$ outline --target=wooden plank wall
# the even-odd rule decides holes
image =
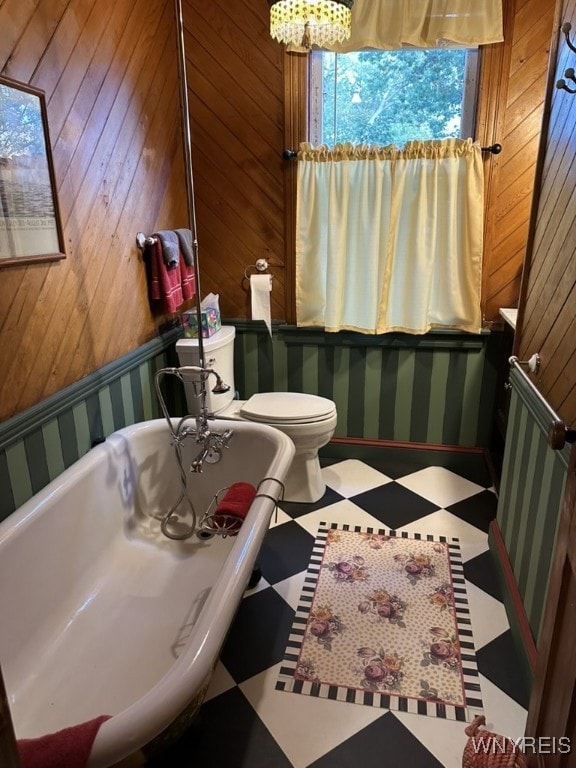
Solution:
[[[67,259],[57,262],[3,268],[0,272],[0,421],[10,417],[154,337],[163,318],[154,318],[149,308],[144,266],[135,244],[135,232],[184,226],[185,207],[174,11],[170,0],[46,0],[38,4],[7,0],[0,3],[0,74],[43,90],[46,96],[49,127]]]
[[[172,3],[159,0],[44,0],[40,3],[0,0],[0,73],[45,90],[67,257],[61,262],[0,270],[0,420],[10,417],[152,338],[165,318],[153,318],[149,308],[141,258],[134,244],[134,232],[181,226],[187,218],[181,146]],[[250,318],[249,290],[243,271],[262,256],[272,261],[272,317],[280,321],[290,317],[292,264],[285,264],[284,135],[284,50],[268,34],[268,3],[243,0],[185,0],[184,8],[202,294],[219,292],[224,317]],[[523,254],[523,231],[513,202],[531,197],[532,152],[538,116],[537,93],[545,74],[547,7],[551,0],[505,0],[511,33],[505,46],[494,46],[483,70],[482,141],[503,143],[503,155],[488,159],[490,234],[487,244],[485,297],[489,297],[485,318],[495,320],[499,304],[515,304]],[[510,238],[497,244],[497,236],[508,231]],[[527,112],[529,96],[535,109]]]
[[[273,267],[269,271],[274,275],[271,309],[273,319],[285,319],[284,220],[283,151],[284,119],[283,90],[283,47],[270,38],[268,5],[264,1],[256,3],[243,0],[187,0],[184,6],[185,39],[193,145],[193,161],[197,207],[199,253],[202,281],[202,296],[212,291],[220,294],[222,315],[229,317],[250,318],[249,282],[244,278],[245,268],[265,257]]]
[[[576,67],[576,54],[570,50],[563,37],[559,37],[557,63],[550,76],[550,100],[546,139],[543,143],[544,154],[541,186],[534,222],[534,234],[530,260],[523,288],[525,298],[517,347],[520,359],[527,359],[534,353],[539,352],[542,361],[540,371],[532,378],[539,390],[568,426],[576,425],[576,156],[576,96],[554,88],[555,81],[564,76],[565,69]],[[566,0],[560,23],[567,21],[572,24],[572,38],[576,27],[576,0]]]
[[[290,72],[289,56],[268,36],[268,4],[237,0],[233,5],[222,0],[187,0],[184,7],[191,117],[192,121],[202,281],[203,292],[219,292],[225,316],[250,318],[248,285],[243,278],[244,267],[262,256],[271,260],[275,279],[272,297],[272,317],[279,320],[293,318],[291,286],[284,282],[285,272],[291,278],[293,265],[284,261],[285,234],[282,189],[285,165],[280,156],[284,142],[283,65]],[[486,222],[483,294],[483,313],[486,321],[499,321],[499,307],[517,306],[530,217],[541,120],[543,112],[554,0],[504,0],[506,42],[485,48],[482,68],[477,138],[485,145],[500,142],[504,149],[500,156],[485,155],[486,191]]]
[[[545,97],[551,33],[556,0],[504,0],[505,45],[486,46],[483,56],[477,136],[484,146],[499,142],[503,148],[500,155],[485,157],[485,240],[482,299],[484,320],[497,321],[500,307],[517,307],[527,242]]]

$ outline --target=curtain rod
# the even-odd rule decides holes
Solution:
[[[485,147],[481,147],[481,152],[488,152],[495,155],[499,154],[502,150],[502,145],[498,143]],[[296,151],[289,149],[284,149],[281,156],[285,159],[292,159],[296,158],[298,154]]]

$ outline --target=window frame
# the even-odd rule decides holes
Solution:
[[[309,119],[307,140],[314,146],[322,145],[322,93],[323,87],[322,64],[322,54],[329,51],[314,50],[309,53],[308,72],[308,111]],[[479,94],[480,56],[480,47],[466,48],[467,53],[463,89],[463,102],[460,137],[463,138],[474,137]],[[336,57],[344,54],[335,53]]]

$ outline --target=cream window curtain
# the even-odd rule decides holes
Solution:
[[[447,139],[439,141],[410,142],[401,150],[392,146],[378,148],[346,144],[330,149],[302,144],[298,156],[296,231],[296,309],[298,326],[320,326],[331,332],[345,330],[374,334],[397,331],[421,335],[434,328],[457,329],[477,333],[481,330],[480,292],[483,227],[483,172],[480,146],[469,139]]]
[[[396,49],[406,45],[421,47],[431,47],[454,44],[466,46],[474,46],[499,42],[503,40],[502,0],[402,0],[356,0],[352,9],[352,36],[343,43],[329,47],[332,51],[345,52],[369,48],[382,49]]]

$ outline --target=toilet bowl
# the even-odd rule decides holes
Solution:
[[[246,401],[234,401],[217,416],[232,419],[236,418],[264,423],[277,428],[291,438],[295,446],[295,454],[285,481],[284,500],[298,502],[316,502],[323,496],[326,487],[322,477],[318,456],[319,449],[328,443],[334,432],[337,421],[336,405],[326,398],[301,393],[283,392],[256,393]]]
[[[310,503],[318,501],[324,494],[325,488],[318,457],[318,450],[330,441],[337,425],[337,412],[334,402],[324,397],[294,392],[269,392],[253,394],[247,401],[234,400],[233,348],[236,328],[224,325],[218,332],[203,341],[205,367],[214,369],[231,388],[227,393],[212,392],[212,377],[207,382],[206,403],[209,413],[221,418],[247,420],[266,424],[278,429],[291,438],[295,446],[295,455],[285,480],[284,500],[288,501]],[[199,362],[198,339],[182,339],[175,343],[180,366],[197,366]],[[199,400],[197,396],[198,376],[188,374],[184,379],[188,410],[192,415],[199,412]]]

